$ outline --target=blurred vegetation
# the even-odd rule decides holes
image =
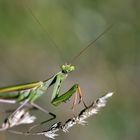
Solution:
[[[74,138],[78,140],[90,139],[119,140],[136,140],[140,139],[140,113],[139,109],[140,103],[139,99],[140,97],[139,88],[140,78],[140,46],[140,20],[139,16],[140,10],[140,0],[117,0],[119,1],[111,0],[79,0],[75,1],[61,0],[33,0],[27,1],[11,0],[0,0],[0,83],[1,87],[11,85],[18,84],[47,79],[50,76],[59,71],[59,66],[64,63],[68,62],[83,48],[92,40],[94,40],[106,27],[112,23],[115,23],[112,29],[96,42],[95,47],[91,47],[78,58],[74,63],[76,67],[76,71],[70,74],[68,79],[64,85],[63,91],[69,88],[74,83],[79,83],[83,91],[85,99],[88,105],[94,99],[109,91],[114,91],[115,95],[110,101],[105,109],[101,111],[99,115],[93,118],[89,119],[89,125],[84,127],[77,126],[71,130],[69,134],[62,134],[57,139],[70,139]],[[57,108],[50,105],[50,98],[51,90],[49,95],[43,95],[44,98],[39,99],[38,102],[50,110],[57,114],[58,118],[63,121],[73,115],[70,109],[71,105],[70,103],[64,104]],[[30,139],[31,137],[18,136],[6,133],[0,133],[0,140]],[[31,8],[33,12],[40,21],[42,26],[46,28],[47,32],[43,31],[33,17],[27,7]],[[33,139],[47,139],[44,137],[33,137]],[[2,111],[5,105],[0,105]],[[57,48],[58,46],[60,50],[60,53]],[[79,108],[75,111],[79,112]]]

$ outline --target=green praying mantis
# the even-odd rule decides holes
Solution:
[[[62,85],[69,74],[75,70],[75,66],[74,66],[70,64],[65,64],[60,67],[62,69],[57,73],[53,75],[53,76],[48,79],[44,81],[40,81],[27,84],[12,86],[8,87],[0,88],[0,102],[2,103],[13,104],[18,103],[22,104],[11,114],[13,114],[18,110],[22,108],[23,106],[30,105],[44,112],[45,113],[49,114],[53,117],[50,119],[53,119],[57,116],[36,104],[35,101],[39,98],[52,86],[53,86],[52,96],[51,97],[51,101],[50,101],[52,105],[57,106],[69,100],[72,95],[75,95],[72,107],[73,109],[77,102],[77,98],[79,97],[79,99],[78,103],[82,102],[86,108],[86,105],[83,99],[83,97],[79,84],[74,84],[69,90],[62,94],[60,94],[60,90],[62,86]],[[90,47],[102,36],[112,27],[112,25],[107,28],[100,34],[98,35],[96,39],[92,41],[89,45],[80,51],[72,60],[74,60],[80,56],[84,51]]]

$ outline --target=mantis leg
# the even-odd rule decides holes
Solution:
[[[56,115],[50,112],[45,109],[34,103],[31,103],[33,107],[34,107],[43,112],[52,116],[53,117],[49,119],[41,122],[30,127],[27,132],[28,133],[33,129],[48,122],[56,118]]]
[[[45,109],[34,103],[31,103],[32,106],[43,112],[47,114],[49,114],[54,118],[56,118],[56,115],[50,112]]]
[[[53,117],[51,118],[46,120],[32,126],[28,129],[27,133],[30,133],[32,129],[33,130],[35,128],[40,126],[56,118]]]
[[[4,99],[0,99],[0,103],[13,104],[17,103],[16,102],[16,100],[10,100]]]
[[[15,113],[27,104],[29,100],[28,99],[26,100],[13,112],[10,116],[14,115]]]
[[[72,110],[76,104],[77,100],[77,95],[79,96],[79,100],[78,104],[79,102],[80,104],[81,100],[86,108],[86,105],[84,101],[83,100],[83,96],[79,85],[78,84],[74,84],[67,92],[59,96],[58,95],[57,93],[54,99],[53,97],[53,101],[52,99],[51,103],[56,106],[63,102],[66,102],[74,93],[75,95],[75,97],[73,103]]]

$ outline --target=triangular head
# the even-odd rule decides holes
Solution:
[[[62,73],[65,73],[66,74],[71,72],[75,70],[75,66],[73,66],[70,64],[66,64],[61,66]]]

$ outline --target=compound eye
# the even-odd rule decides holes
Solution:
[[[62,64],[61,69],[64,70],[65,68],[64,64],[63,66]]]
[[[71,66],[71,71],[75,70],[75,67],[73,66]]]

